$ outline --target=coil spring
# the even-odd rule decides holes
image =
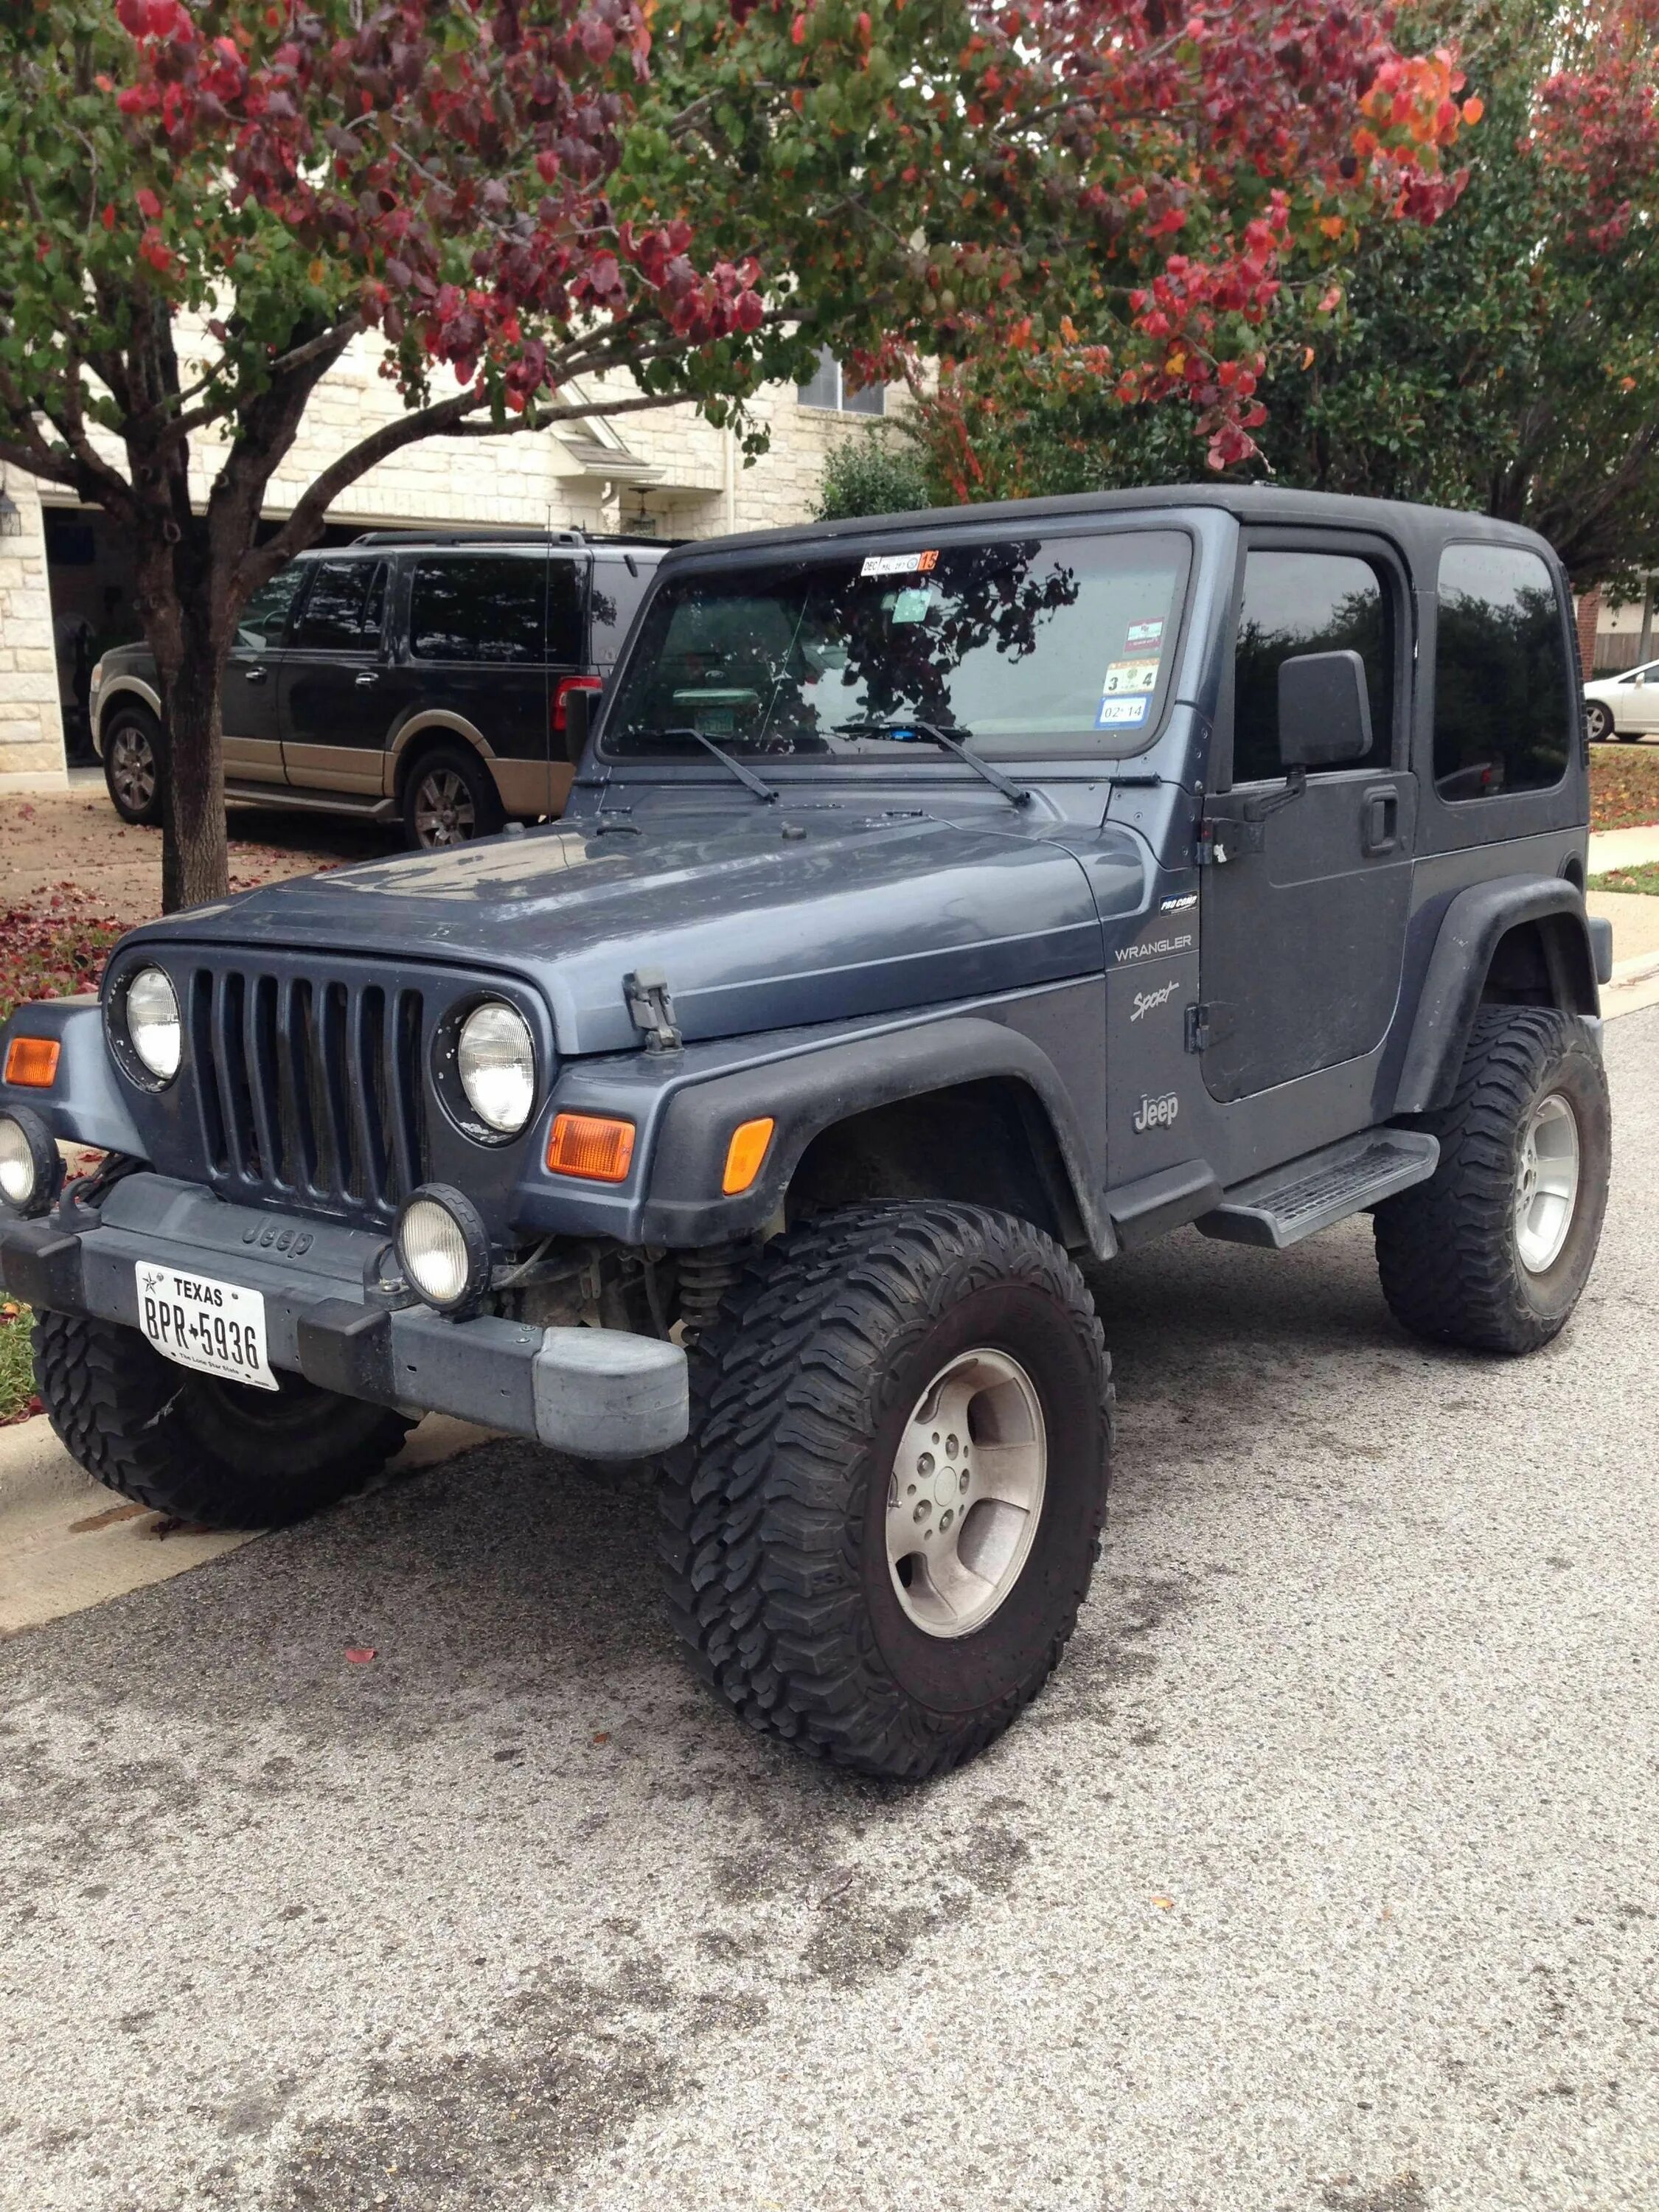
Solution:
[[[678,1304],[684,1340],[690,1344],[714,1322],[721,1298],[737,1280],[743,1261],[743,1248],[732,1243],[684,1251],[678,1259]]]

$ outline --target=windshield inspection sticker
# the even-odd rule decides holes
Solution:
[[[1097,721],[1097,727],[1137,726],[1146,719],[1150,703],[1149,698],[1142,692],[1127,696],[1108,696],[1102,699]]]
[[[1103,690],[1108,696],[1125,693],[1150,693],[1156,689],[1159,664],[1158,656],[1119,659],[1109,663]]]
[[[1162,618],[1130,623],[1126,632],[1126,648],[1156,647],[1161,641],[1164,625]]]
[[[896,625],[925,623],[932,600],[931,586],[924,586],[904,588],[896,594],[890,620]]]
[[[872,555],[865,557],[860,573],[861,578],[884,577],[932,573],[939,557],[937,548],[912,552],[887,555]]]

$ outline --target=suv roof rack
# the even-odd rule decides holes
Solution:
[[[361,532],[349,542],[354,545],[430,545],[541,544],[549,544],[667,550],[687,541],[641,535],[595,533],[574,526],[548,530],[507,528],[375,529]]]

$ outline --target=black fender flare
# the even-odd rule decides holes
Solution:
[[[1565,1011],[1594,1018],[1599,1012],[1597,957],[1581,890],[1565,877],[1513,876],[1474,884],[1455,895],[1444,911],[1425,975],[1401,1069],[1392,1112],[1400,1115],[1431,1111],[1449,1101],[1497,948],[1511,930],[1532,922],[1552,923],[1545,939],[1553,999]]]
[[[1110,1250],[1113,1240],[1088,1172],[1090,1153],[1070,1097],[1048,1055],[1023,1034],[990,1018],[965,1015],[776,1058],[677,1088],[665,1107],[653,1149],[640,1228],[642,1243],[686,1248],[751,1233],[775,1215],[806,1146],[820,1133],[859,1113],[964,1084],[1005,1077],[1024,1086],[1053,1144],[1079,1233],[1097,1251]],[[747,1193],[722,1195],[722,1176],[732,1133],[741,1122],[769,1116],[776,1123],[760,1173]]]

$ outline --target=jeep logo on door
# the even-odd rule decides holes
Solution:
[[[1172,1092],[1155,1097],[1143,1094],[1131,1125],[1135,1133],[1145,1133],[1150,1130],[1171,1127],[1176,1120],[1179,1110],[1178,1096]]]

